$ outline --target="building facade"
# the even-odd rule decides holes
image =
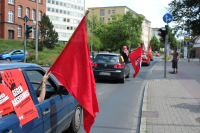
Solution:
[[[59,39],[58,43],[61,44],[66,44],[66,43],[69,39],[80,22],[84,15],[85,11],[85,1],[83,0],[67,0],[69,1],[63,0],[47,0],[46,7],[46,13],[49,17],[54,26],[54,30],[55,29],[57,33],[58,31]]]
[[[195,37],[193,41],[193,46],[195,49],[195,58],[199,58],[200,60],[200,35],[196,37]]]
[[[155,36],[159,41],[160,37],[159,35],[158,37],[158,33],[161,33],[157,30],[160,28],[152,28],[152,38],[155,34]]]
[[[97,15],[98,19],[100,16],[104,22],[105,23],[109,23],[107,22],[112,21],[111,15],[114,14],[124,14],[128,11],[132,12],[134,17],[138,17],[140,15],[144,16],[141,14],[139,14],[134,11],[128,7],[126,6],[114,6],[112,7],[94,7],[88,8],[89,12],[88,16],[89,18],[90,19],[92,15],[92,10],[93,12],[93,14]],[[143,42],[144,41],[146,49],[148,46],[150,41],[151,35],[151,22],[149,20],[145,19],[143,22],[142,27],[142,34],[141,38]]]
[[[31,36],[30,38],[35,38],[35,29],[36,25],[37,24],[33,23],[36,19],[36,0],[1,0],[0,3],[0,38],[7,39],[16,39],[23,40],[24,38],[24,22],[23,18],[26,14],[28,16],[29,20],[27,23],[27,25],[29,25],[33,26]],[[38,20],[40,21],[42,16],[46,11],[46,0],[37,0],[39,1],[38,8]]]

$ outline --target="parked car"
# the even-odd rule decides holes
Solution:
[[[0,55],[0,60],[13,61],[20,61],[24,58],[24,50],[18,49],[13,49],[15,50],[10,50],[6,51],[1,54]],[[28,57],[29,55],[29,54],[26,50],[26,55],[25,56]]]
[[[122,83],[126,82],[125,81],[125,78],[129,78],[130,73],[130,69],[129,65],[123,62],[120,54],[108,53],[98,53],[95,58],[92,64],[94,75],[95,78],[104,79],[113,79],[118,80]]]
[[[156,55],[154,55],[160,57],[160,53],[156,53]]]
[[[27,133],[38,133],[55,132],[57,133],[62,131],[68,129],[68,132],[73,133],[77,133],[79,129],[81,124],[82,112],[82,107],[72,95],[70,95],[63,85],[58,82],[52,74],[50,75],[48,80],[46,83],[46,93],[45,98],[43,102],[39,103],[37,98],[41,91],[35,92],[41,81],[43,76],[46,72],[39,66],[35,64],[25,63],[17,63],[4,61],[0,61],[0,71],[7,70],[16,69],[20,68],[26,81],[27,85],[33,101],[38,113],[38,117],[30,121],[24,125],[20,126],[19,118],[17,116],[15,112],[13,112],[3,116],[0,116],[0,124],[1,122],[0,131],[1,133],[5,132],[22,133],[26,132]],[[13,81],[15,80],[17,79],[13,79]]]
[[[150,58],[147,54],[143,54],[142,57],[142,65],[148,65],[149,67],[150,63]]]

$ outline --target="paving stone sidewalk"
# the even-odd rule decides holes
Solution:
[[[178,74],[169,74],[168,72],[172,70],[170,61],[167,62],[167,74],[167,78],[163,78],[164,76],[164,61],[160,61],[154,68],[152,72],[148,77],[149,82],[145,90],[146,100],[144,100],[145,105],[145,109],[143,109],[142,118],[143,123],[146,122],[145,128],[140,132],[153,133],[200,133],[200,124],[197,118],[200,118],[200,65],[196,62],[181,62],[180,60],[179,64]]]

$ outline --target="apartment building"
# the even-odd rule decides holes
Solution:
[[[66,44],[66,43],[69,39],[80,22],[84,15],[85,11],[85,1],[83,0],[47,0],[46,7],[46,13],[49,17],[54,26],[55,29],[59,36],[59,40],[58,43],[62,44]]]
[[[36,0],[1,0],[0,3],[0,38],[7,39],[16,39],[23,40],[24,38],[24,22],[23,18],[26,14],[28,16],[29,20],[27,23],[28,25],[32,25],[33,26],[31,38],[35,38],[35,25],[37,25],[33,22],[36,20]],[[38,8],[38,20],[40,21],[43,14],[44,13],[46,12],[46,0],[37,0],[39,1]]]
[[[110,7],[94,7],[88,8],[89,12],[89,15],[88,13],[89,19],[90,19],[92,15],[92,10],[93,12],[93,14],[97,15],[97,17],[103,18],[101,19],[105,22],[103,23],[109,23],[107,22],[112,21],[111,15],[114,14],[124,14],[128,11],[132,12],[134,17],[138,17],[140,15],[144,16],[141,14],[139,14],[134,11],[128,7],[126,6],[112,6]],[[150,41],[151,35],[151,22],[149,20],[145,19],[143,22],[142,27],[142,34],[141,38],[143,42],[144,41],[146,49],[148,46]]]

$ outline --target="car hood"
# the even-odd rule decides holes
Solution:
[[[6,54],[3,53],[1,55],[0,53],[0,57],[1,57]]]

